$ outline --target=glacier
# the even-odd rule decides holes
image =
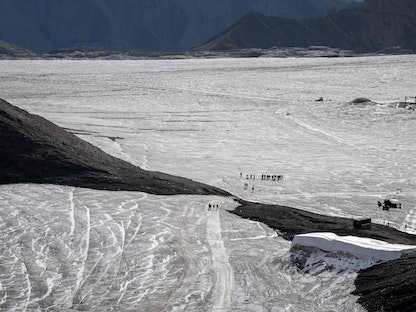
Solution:
[[[0,67],[0,89],[3,98],[14,105],[44,117],[115,156],[147,169],[178,175],[220,187],[246,200],[287,205],[315,212],[346,217],[371,217],[373,221],[416,234],[416,184],[414,111],[398,108],[392,104],[412,95],[415,57],[410,55],[348,58],[291,58],[151,60],[131,61],[4,60]],[[309,274],[298,270],[290,260],[290,243],[261,223],[242,219],[227,212],[238,205],[230,199],[212,196],[157,196],[134,192],[109,192],[50,185],[17,184],[0,186],[0,234],[2,238],[0,270],[0,308],[6,310],[77,310],[256,311],[364,311],[352,293],[356,270],[316,270]],[[377,201],[392,195],[405,204],[402,210],[383,211],[377,207]],[[365,96],[376,104],[352,105],[351,100]],[[261,174],[284,176],[280,181],[261,180]],[[210,208],[210,204],[218,205],[218,210]],[[246,179],[247,175],[255,175],[255,179]]]

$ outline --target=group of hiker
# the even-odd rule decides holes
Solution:
[[[274,181],[272,182],[283,180],[283,175],[278,175],[262,174],[261,176],[261,180],[264,181]],[[254,174],[249,174],[243,175],[242,171],[241,173],[240,171],[240,179],[242,179],[245,177],[246,180],[254,180],[256,179],[256,175]],[[244,187],[243,189],[247,191],[247,190],[251,190],[251,193],[254,193],[255,187],[255,185],[252,185],[250,188],[248,183],[244,183]]]
[[[270,181],[268,180],[276,181],[283,180],[283,176],[281,175],[262,175],[261,178],[261,180],[263,180]]]
[[[244,177],[248,180],[255,180],[255,174],[246,174],[246,177]],[[240,178],[243,178],[243,174],[244,173],[240,172]]]
[[[218,211],[219,209],[219,205],[217,204],[213,204],[209,203],[208,206],[208,211]]]
[[[272,182],[283,180],[283,175],[276,175],[262,174],[261,176],[261,180],[264,181],[274,181]],[[254,180],[256,179],[256,175],[254,174],[246,174],[245,178],[247,179],[245,180]],[[243,174],[244,173],[240,172],[240,178],[243,178]]]
[[[245,183],[244,186],[244,190],[248,190],[249,185],[247,184],[249,183]],[[251,188],[251,191],[253,194],[255,186],[253,185]]]

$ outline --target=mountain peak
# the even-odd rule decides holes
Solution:
[[[253,48],[292,47],[325,46],[360,52],[372,52],[390,47],[397,46],[416,51],[416,26],[413,21],[416,14],[416,2],[409,0],[402,0],[398,6],[397,1],[389,0],[365,0],[363,8],[358,8],[346,10],[334,11],[324,17],[305,19],[293,19],[267,16],[260,13],[251,11],[228,29],[196,49],[201,50],[219,50]]]

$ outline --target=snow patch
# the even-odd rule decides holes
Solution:
[[[297,235],[294,238],[291,245],[292,259],[303,269],[309,269],[323,262],[333,267],[345,270],[351,269],[352,270],[362,269],[373,265],[377,263],[401,258],[404,254],[416,253],[416,246],[412,245],[392,244],[378,240],[353,236],[339,236],[334,233],[327,232],[323,233],[313,233]]]

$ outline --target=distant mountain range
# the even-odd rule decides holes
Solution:
[[[252,10],[231,27],[198,48],[198,49],[215,51],[251,48],[292,47],[325,46],[362,52],[372,52],[397,46],[416,52],[416,0],[364,0],[363,8],[334,11],[324,17],[317,18],[295,19],[268,16]]]
[[[202,44],[231,25],[252,10],[273,16],[292,18],[312,18],[326,15],[331,9],[345,9],[360,6],[362,1],[340,0],[213,0],[206,1],[198,0],[44,0],[29,1],[24,0],[0,0],[0,39],[10,43],[38,53],[44,53],[55,49],[79,46],[89,46],[104,49],[136,49],[160,51],[175,50],[185,50]]]

